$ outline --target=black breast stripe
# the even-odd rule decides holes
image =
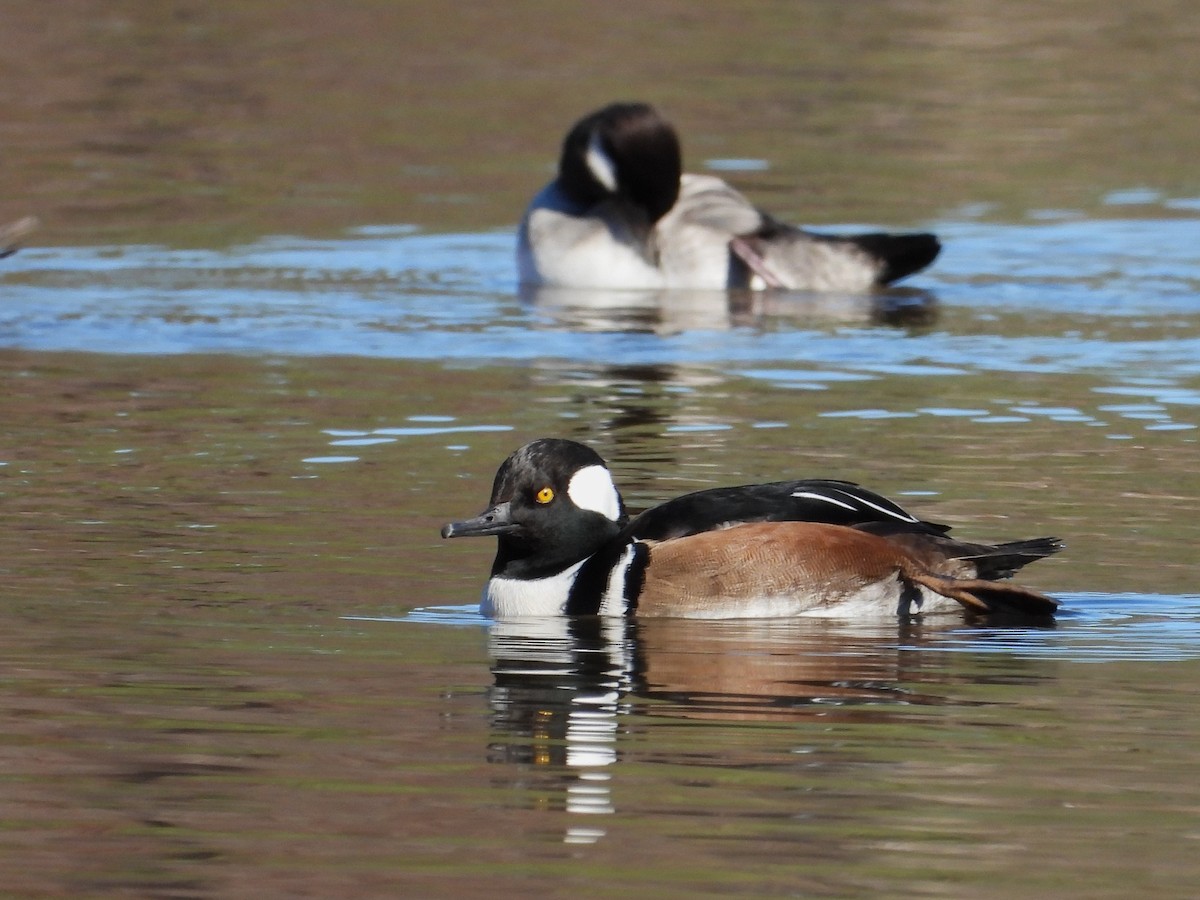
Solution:
[[[567,615],[598,615],[612,569],[619,562],[621,554],[627,545],[616,543],[614,545],[603,549],[588,559],[579,570],[569,592],[564,611]]]
[[[624,575],[624,602],[626,614],[632,612],[636,605],[641,590],[648,557],[648,550],[645,544],[614,542],[587,560],[579,570],[569,592],[564,611],[567,615],[598,615],[615,568],[628,565]],[[632,557],[627,564],[621,558],[632,545],[633,551]]]
[[[625,576],[624,598],[625,602],[625,613],[628,617],[636,611],[640,595],[644,584],[645,574],[649,560],[649,549],[646,544],[640,542],[633,544],[634,552]]]

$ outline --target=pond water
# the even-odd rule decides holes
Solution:
[[[627,81],[612,78],[601,46],[571,58],[561,48],[592,33],[581,12],[528,37],[542,6],[522,3],[515,25],[478,3],[452,28],[406,3],[334,16],[320,4],[195,7],[130,3],[98,20],[80,8],[55,32],[22,2],[7,37],[27,90],[13,115],[4,217],[43,216],[29,247],[0,262],[0,566],[5,584],[0,633],[0,893],[13,896],[475,896],[1184,897],[1194,894],[1200,838],[1200,566],[1200,184],[1180,107],[1194,89],[1196,14],[1153,2],[1132,20],[1108,3],[1068,3],[1057,18],[890,2],[887,37],[842,4],[814,4],[801,24],[777,4],[746,4],[747,18],[660,1],[644,9],[689,39],[663,43],[621,17],[644,5],[613,4],[602,43],[629,62]],[[484,621],[475,608],[493,551],[487,542],[441,542],[439,526],[482,509],[499,461],[523,441],[552,434],[590,442],[609,460],[631,508],[705,486],[816,475],[856,480],[983,541],[1058,534],[1068,548],[1022,576],[1064,603],[1053,626],[924,623]],[[881,297],[521,294],[515,285],[513,223],[573,115],[627,91],[673,104],[697,159],[780,211],[811,209],[814,221],[934,228],[947,248],[933,268]],[[383,133],[407,116],[442,155],[436,162]],[[519,107],[529,119],[486,146],[503,117]],[[55,79],[33,80],[49,49],[60,51]],[[299,140],[317,120],[345,128]]]

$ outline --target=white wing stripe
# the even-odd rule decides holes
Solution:
[[[791,496],[801,499],[811,499],[824,501],[853,511],[857,508],[852,505],[825,495],[809,492],[793,492]]]
[[[824,501],[852,511],[858,510],[862,507],[855,504],[859,504],[901,521],[917,523],[918,519],[908,514],[876,504],[864,498],[845,491],[838,491],[841,495],[854,500],[853,504],[835,498],[831,496],[809,491],[795,491],[790,496],[800,499],[808,499]]]
[[[907,514],[872,503],[864,498],[855,496],[855,500],[862,504],[899,520],[914,523],[918,522],[919,520]],[[845,494],[848,496],[854,496],[850,494]]]

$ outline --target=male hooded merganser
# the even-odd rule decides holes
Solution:
[[[862,293],[893,282],[928,266],[941,250],[935,235],[874,233],[851,236],[817,234],[780,222],[754,207],[744,196],[718,177],[682,173],[680,143],[672,126],[647,104],[618,102],[587,115],[574,125],[563,142],[557,178],[534,197],[521,222],[518,239],[518,264],[521,283],[554,287],[639,289],[684,288],[702,289],[765,288]]]
[[[1055,553],[1063,546],[1057,538],[1045,538],[992,545],[967,543],[948,537],[949,527],[919,520],[891,501],[849,482],[815,479],[704,490],[676,498],[629,519],[604,460],[589,447],[564,439],[539,439],[516,450],[497,471],[488,510],[476,518],[443,526],[442,537],[496,535],[500,542],[481,605],[482,614],[498,618],[534,615],[582,614],[699,617],[771,617],[805,615],[879,617],[964,608],[975,613],[1013,612],[1050,617],[1058,603],[1037,591],[1001,581],[1029,562]]]

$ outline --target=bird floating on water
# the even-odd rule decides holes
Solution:
[[[929,265],[941,250],[937,237],[928,233],[838,235],[822,234],[786,224],[753,206],[743,195],[718,177],[683,173],[680,143],[673,127],[653,107],[643,103],[615,103],[584,116],[569,130],[562,145],[557,177],[533,198],[520,224],[517,255],[521,283],[551,287],[635,289],[782,289],[861,293],[888,285]]]
[[[497,536],[498,549],[480,608],[485,615],[499,618],[554,615],[659,616],[711,618],[821,616],[875,619],[963,609],[974,614],[1013,613],[1044,618],[1054,615],[1058,602],[1039,592],[1004,580],[1028,563],[1060,551],[1062,542],[1051,537],[996,544],[967,543],[948,536],[948,526],[922,521],[888,499],[850,482],[812,479],[703,490],[670,500],[630,519],[604,459],[587,446],[564,439],[538,439],[514,451],[497,470],[488,509],[475,518],[443,526],[442,537]]]

